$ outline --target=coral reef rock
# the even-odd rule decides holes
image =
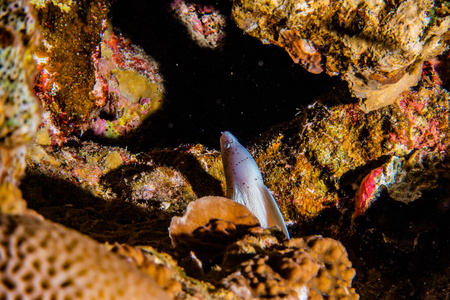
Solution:
[[[131,246],[126,244],[121,244],[115,243],[115,244],[111,251],[128,260],[129,261],[140,270],[151,276],[157,283],[161,287],[172,297],[181,290],[181,284],[174,277],[174,273],[169,267],[162,263],[157,262],[152,256],[148,255],[142,250]]]
[[[361,108],[367,112],[391,104],[400,93],[417,84],[421,73],[422,62],[443,52],[448,46],[445,41],[449,34],[450,22],[448,3],[444,1],[426,1],[412,0],[395,2],[346,0],[342,1],[333,1],[325,0],[315,1],[297,0],[293,1],[241,0],[233,0],[232,16],[241,29],[265,43],[275,44],[285,48],[294,61],[301,64],[311,73],[320,73],[324,68],[329,75],[339,75],[348,82],[350,88],[356,97],[365,99]]]
[[[356,273],[348,259],[346,250],[341,243],[333,239],[314,236],[293,239],[280,244],[278,239],[271,234],[282,235],[279,229],[271,232],[271,228],[263,231],[254,215],[244,206],[224,197],[211,197],[202,198],[189,204],[186,214],[182,217],[173,217],[170,229],[170,234],[173,244],[182,257],[188,253],[191,261],[197,264],[196,274],[205,271],[207,278],[231,291],[243,299],[304,299],[311,297],[316,299],[348,297],[348,299],[358,299],[359,297],[351,287],[351,283]],[[211,269],[204,266],[214,264],[220,264]]]
[[[36,77],[35,90],[36,94],[42,102],[44,110],[49,112],[48,116],[54,126],[58,128],[60,134],[68,135],[79,130],[86,130],[82,125],[91,120],[91,113],[97,109],[95,96],[92,91],[95,83],[95,70],[92,56],[100,42],[109,6],[109,2],[92,1],[79,2],[73,1],[33,1],[37,11],[37,17],[43,42],[36,53],[35,59],[39,66],[39,72]],[[50,133],[57,133],[53,128]]]
[[[153,299],[171,299],[152,278],[115,254],[108,252],[105,247],[71,229],[28,215],[17,216],[0,214],[0,267],[2,271],[0,275],[0,298],[5,299]]]
[[[30,86],[33,82],[36,68],[32,58],[38,42],[39,35],[33,8],[25,1],[0,1],[1,12],[0,23],[0,99],[0,142],[2,147],[14,147],[25,143],[31,140],[35,133],[40,121],[40,106]]]
[[[430,190],[438,186],[439,170],[445,159],[445,152],[439,153],[428,152],[423,150],[416,150],[406,157],[401,157],[393,156],[385,163],[381,166],[375,169],[370,171],[362,181],[355,195],[355,210],[353,219],[359,215],[364,214],[371,204],[379,195],[382,190],[386,188],[389,195],[393,200],[409,203],[421,197],[423,191]]]
[[[264,176],[266,185],[273,193],[284,216],[293,218],[299,213],[304,216],[316,216],[324,209],[346,203],[342,200],[345,196],[353,198],[358,186],[362,186],[356,198],[361,200],[375,197],[380,187],[387,184],[389,194],[396,200],[410,202],[418,199],[423,191],[436,187],[437,179],[448,170],[446,152],[450,143],[449,134],[450,124],[448,119],[450,96],[446,90],[430,81],[424,75],[415,91],[407,91],[391,105],[366,114],[359,110],[357,104],[339,104],[340,99],[346,98],[344,91],[337,91],[332,94],[325,95],[315,103],[301,110],[297,118],[280,126],[265,134],[258,142],[258,147],[251,151]],[[371,173],[371,180],[363,180],[371,171],[382,167],[381,173]],[[365,203],[359,209],[365,211]],[[394,156],[395,160],[388,162]]]
[[[49,144],[61,144],[70,134],[81,135],[86,131],[109,138],[117,138],[136,129],[150,115],[161,107],[164,93],[163,80],[159,72],[159,64],[142,49],[113,28],[107,16],[110,6],[109,2],[91,0],[82,2],[66,2],[64,7],[52,3],[39,1],[35,2],[44,42],[36,54],[36,61],[40,65],[35,87],[36,94],[43,102],[45,123],[41,126],[39,137],[48,137],[42,140]]]
[[[151,114],[160,108],[163,99],[164,89],[163,80],[159,72],[158,63],[141,49],[119,33],[114,33],[112,28],[108,28],[102,35],[101,43],[92,56],[95,68],[95,84],[92,90],[97,100],[96,105],[100,108],[91,124],[91,130],[97,135],[102,135],[108,137],[118,137],[136,128]]]
[[[359,299],[358,295],[350,285],[356,273],[348,259],[346,250],[341,243],[330,238],[324,238],[320,236],[311,236],[303,238],[297,238],[286,241],[283,245],[267,249],[265,254],[259,254],[240,264],[234,272],[222,281],[225,286],[244,299],[343,299]]]

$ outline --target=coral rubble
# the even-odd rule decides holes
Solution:
[[[391,3],[376,1],[331,1],[327,0],[315,1],[296,0],[292,1],[234,0],[232,16],[241,29],[265,43],[275,44],[285,48],[294,61],[301,64],[311,73],[320,73],[324,68],[329,75],[339,75],[348,82],[350,88],[355,96],[364,100],[361,108],[367,112],[393,103],[400,93],[417,84],[421,71],[422,62],[443,52],[447,47],[446,42],[450,26],[450,18],[447,1],[422,1],[414,0]]]

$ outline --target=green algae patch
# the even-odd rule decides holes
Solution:
[[[158,88],[158,84],[148,81],[148,79],[137,72],[132,70],[114,70],[112,73],[115,75],[118,81],[120,92],[123,96],[127,98],[133,103],[138,103],[140,99],[145,98],[150,98],[154,105],[152,107],[152,111],[159,109],[159,104],[163,97],[163,95]]]

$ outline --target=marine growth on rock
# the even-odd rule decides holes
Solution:
[[[413,0],[393,2],[377,1],[356,1],[352,0],[338,1],[322,0],[318,1],[296,0],[292,1],[282,0],[275,1],[257,0],[233,0],[232,17],[241,29],[265,43],[275,44],[285,48],[294,61],[302,65],[311,73],[320,73],[324,68],[329,75],[339,75],[348,82],[349,88],[355,96],[363,100],[361,108],[368,112],[393,103],[400,93],[417,84],[421,73],[423,61],[440,54],[449,47],[446,43],[450,26],[450,15],[447,1],[425,1]]]

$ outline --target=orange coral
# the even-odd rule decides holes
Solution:
[[[323,71],[323,67],[321,65],[321,54],[317,51],[313,45],[309,40],[301,38],[299,34],[296,30],[292,30],[282,29],[280,33],[277,44],[285,49],[296,64],[301,64],[310,72],[315,74],[319,74]]]
[[[210,197],[204,197],[192,202],[188,206],[187,211],[183,217],[173,217],[169,230],[173,245],[180,252],[196,248],[201,252],[211,252],[211,249],[225,248],[226,245],[237,239],[246,233],[251,229],[259,226],[259,221],[245,206],[224,197],[208,196]]]

